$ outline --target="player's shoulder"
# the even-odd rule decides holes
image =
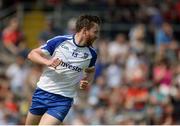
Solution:
[[[48,40],[47,42],[51,42],[49,41],[53,42],[51,41],[56,42],[63,42],[64,41],[73,39],[73,35],[59,35],[57,36],[56,36]]]
[[[89,47],[88,46],[89,50],[93,56],[97,57],[97,51],[94,47],[90,46]]]

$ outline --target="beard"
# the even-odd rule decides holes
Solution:
[[[89,39],[87,42],[87,46],[92,46],[92,45],[97,38],[95,37],[96,38]]]
[[[92,46],[93,41],[87,41],[87,46]]]

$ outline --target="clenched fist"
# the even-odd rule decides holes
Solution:
[[[58,58],[56,58],[54,59],[49,60],[49,63],[47,65],[56,69],[56,67],[63,61]]]
[[[86,90],[89,85],[89,81],[88,83],[87,77],[84,77],[80,82],[80,89],[84,90],[85,88]]]

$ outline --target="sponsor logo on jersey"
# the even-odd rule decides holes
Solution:
[[[67,50],[69,50],[69,46],[68,48],[65,44],[62,44],[61,47]]]
[[[66,63],[62,61],[61,61],[59,65],[66,68],[79,72],[83,71],[81,70],[83,69],[77,66],[74,66],[68,63]]]

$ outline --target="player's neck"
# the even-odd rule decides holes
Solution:
[[[74,39],[75,43],[79,46],[86,46],[86,39],[85,41],[80,33],[76,33],[74,37]]]

